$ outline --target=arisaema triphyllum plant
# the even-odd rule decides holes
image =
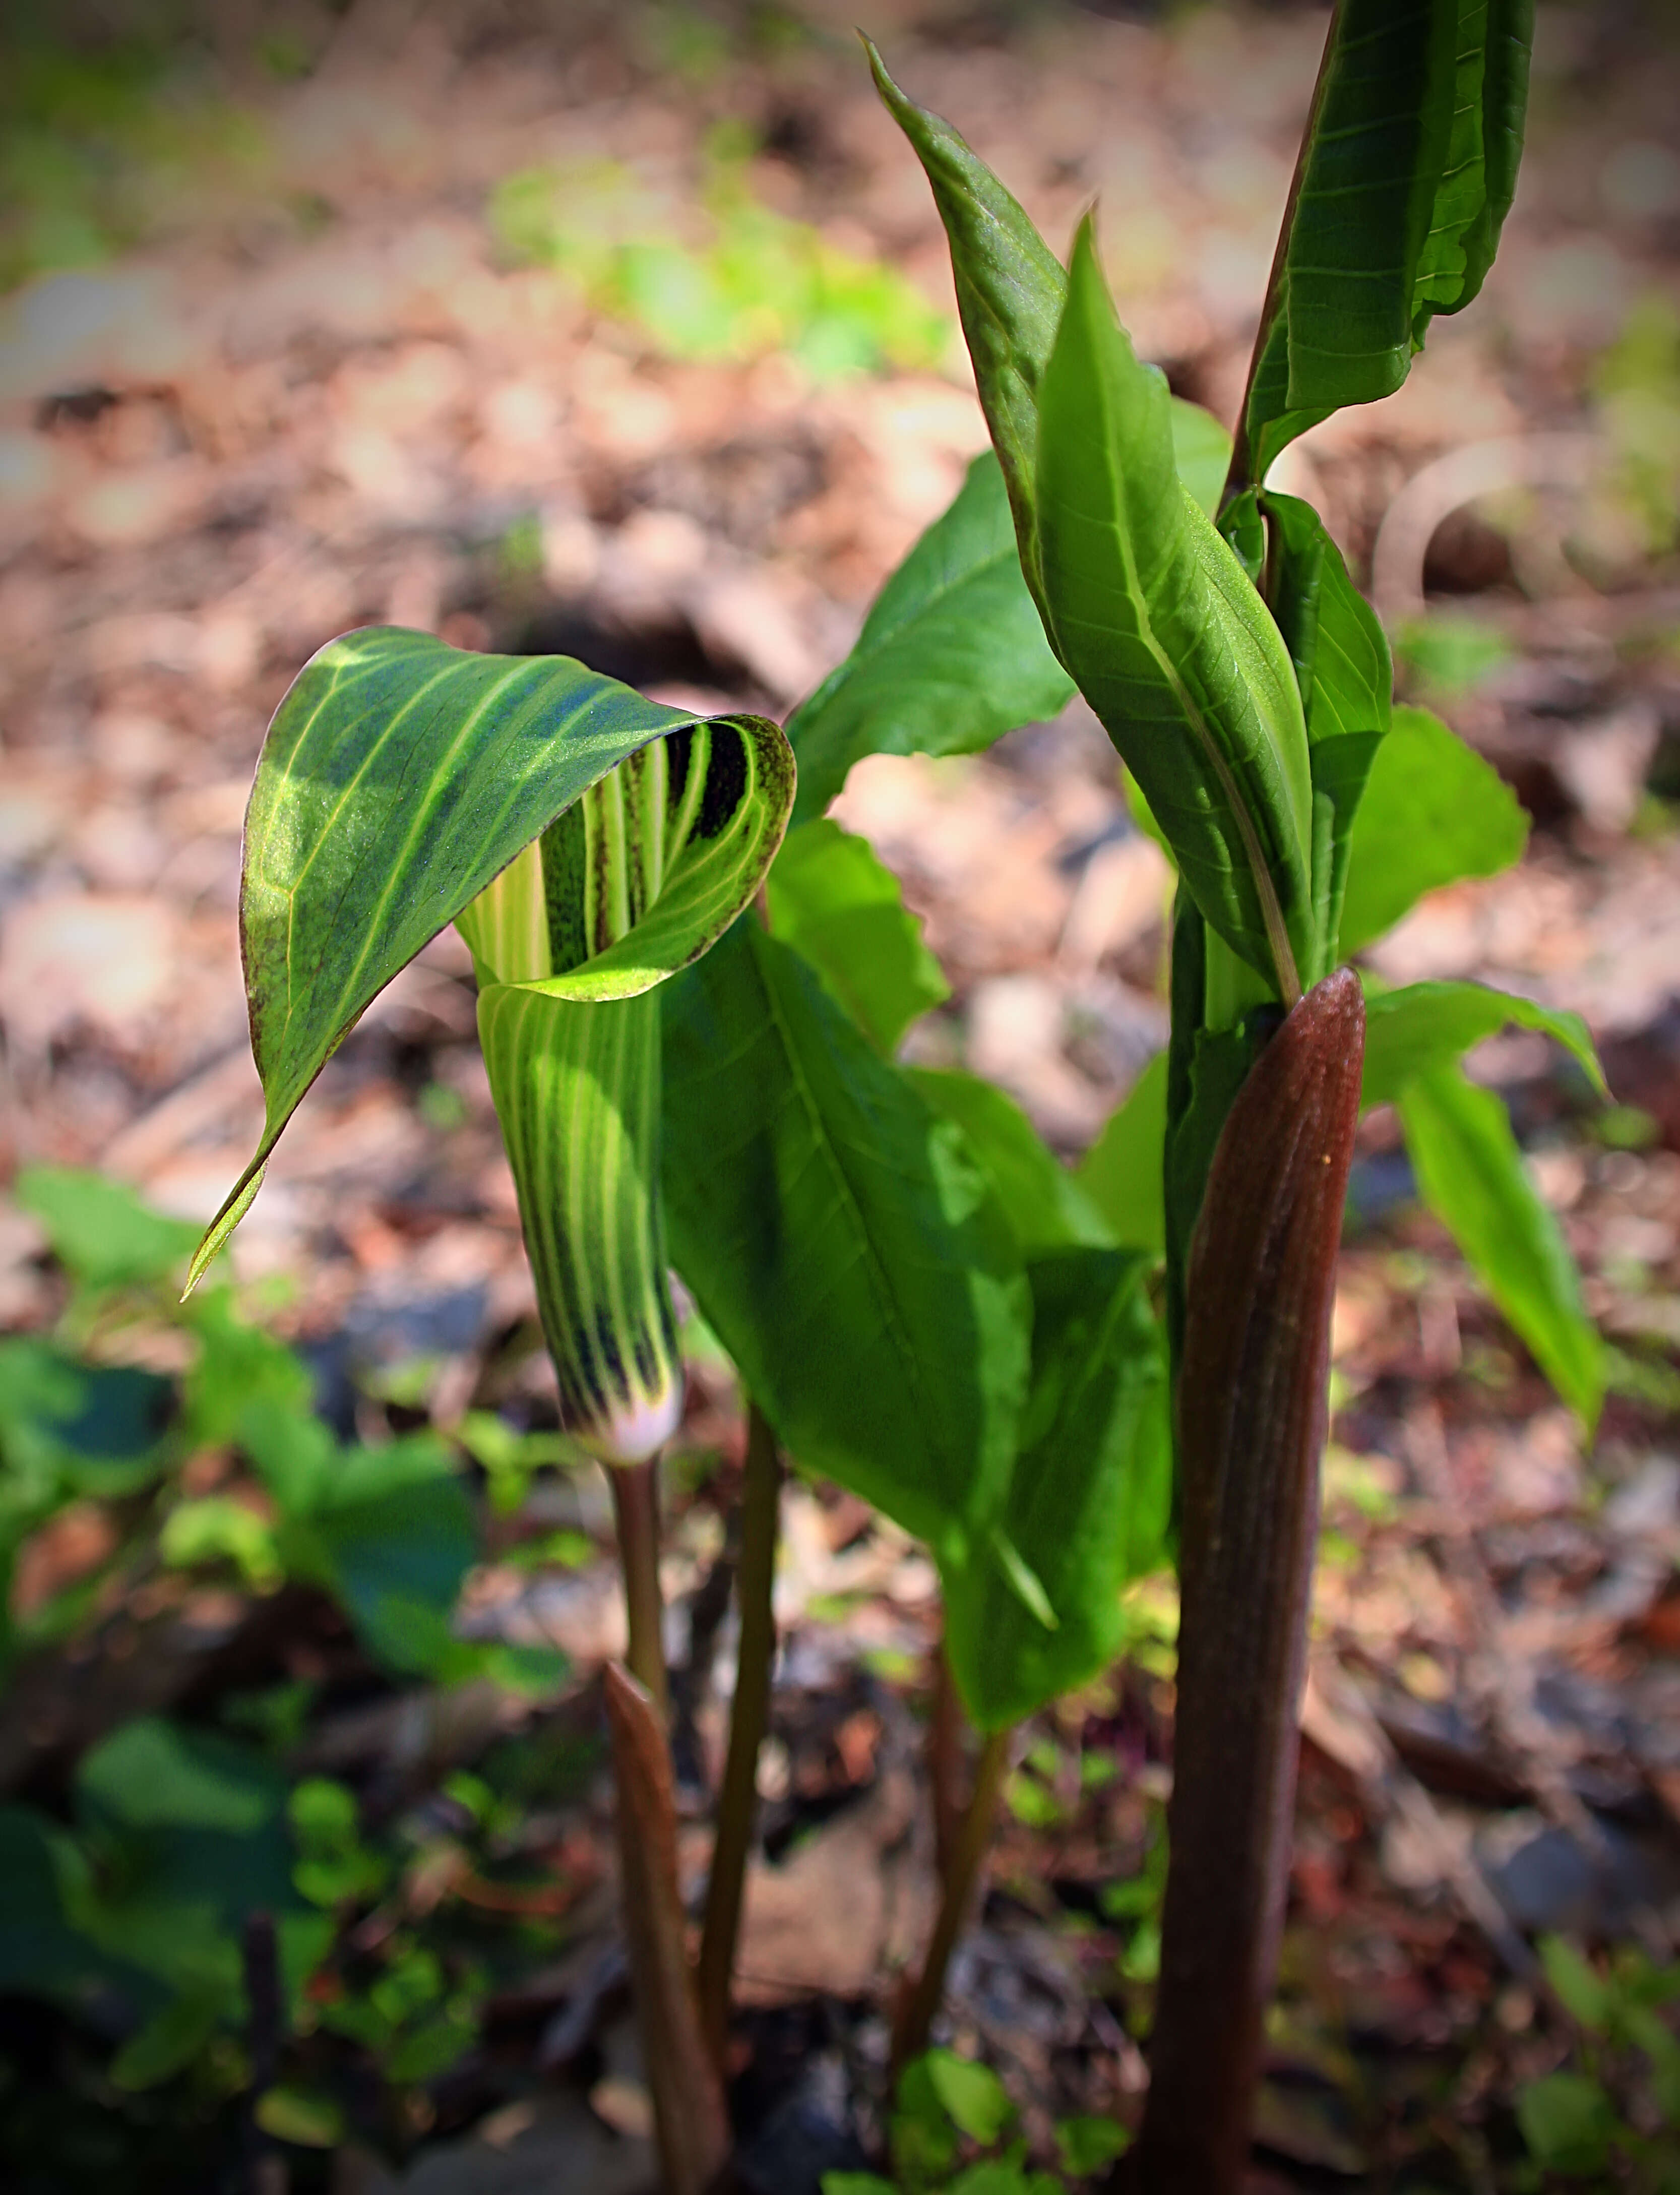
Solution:
[[[1493,256],[1520,148],[1528,26],[1521,7],[1345,0],[1333,20],[1235,438],[1169,393],[1120,327],[1088,220],[1065,268],[958,133],[876,77],[934,185],[992,448],[881,591],[851,652],[787,723],[680,717],[571,664],[464,656],[414,634],[354,634],[317,657],[280,709],[252,797],[244,919],[254,1044],[270,1103],[263,1145],[205,1242],[207,1258],[236,1218],[285,1121],[354,1016],[431,934],[459,919],[479,970],[481,1032],[567,1421],[608,1463],[618,1504],[635,1674],[607,1679],[621,1800],[624,1912],[668,2187],[699,2195],[726,2148],[719,2077],[769,1663],[779,1456],[854,1489],[926,1543],[938,1565],[944,1621],[929,1749],[942,1877],[938,1921],[895,2019],[899,2063],[927,2041],[1020,1721],[1113,1658],[1126,1580],[1177,1559],[1182,1614],[1166,1917],[1138,2186],[1224,2194],[1240,2181],[1285,1881],[1335,1253],[1358,1110],[1393,1099],[1424,1195],[1560,1391],[1590,1426],[1602,1394],[1602,1360],[1562,1236],[1528,1180],[1501,1101],[1464,1078],[1460,1055],[1509,1019],[1546,1029],[1597,1074],[1579,1023],[1469,983],[1384,990],[1347,963],[1427,892],[1517,857],[1524,819],[1492,770],[1435,717],[1393,706],[1388,644],[1315,511],[1265,485],[1272,459],[1312,422],[1397,388],[1431,317],[1470,302]],[[1065,1167],[1005,1094],[975,1075],[906,1065],[902,1036],[947,989],[888,871],[823,810],[866,755],[973,752],[1078,692],[1107,727],[1136,809],[1176,864],[1169,1045],[1076,1170]],[[740,1668],[699,1956],[690,1980],[663,1733],[651,1460],[671,1421],[677,1378],[660,1227],[672,1260],[751,1402],[742,1517]],[[951,1731],[964,1719],[980,1734],[969,1789]]]
[[[480,1038],[567,1431],[605,1465],[614,1494],[629,1616],[629,1672],[609,1677],[630,1944],[670,2185],[698,2190],[721,2161],[727,2139],[717,2071],[700,2036],[677,1895],[659,1578],[657,1458],[682,1416],[682,1377],[666,1267],[660,1187],[662,1106],[660,984],[710,948],[757,893],[785,829],[795,789],[791,752],[777,726],[751,716],[704,719],[658,705],[569,660],[471,654],[418,633],[374,628],[331,642],[299,674],[268,731],[247,814],[240,918],[252,1041],[268,1105],[262,1139],[194,1258],[189,1286],[204,1272],[257,1191],[269,1154],[308,1086],[371,1000],[446,923],[457,922],[474,955]]]

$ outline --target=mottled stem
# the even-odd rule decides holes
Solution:
[[[613,1495],[628,1622],[627,1667],[656,1707],[662,1727],[668,1722],[670,1701],[663,1633],[664,1606],[659,1576],[659,1512],[658,1457],[641,1464],[606,1466]]]
[[[773,1430],[756,1403],[750,1408],[741,1509],[741,1550],[737,1574],[739,1639],[728,1749],[717,1807],[716,1830],[698,1968],[698,1985],[703,2025],[715,2056],[721,2065],[727,2042],[731,1989],[748,1860],[757,1822],[758,1758],[768,1722],[772,1676],[776,1644],[773,1602],[782,1466]]]
[[[730,2137],[721,2077],[705,2039],[692,1976],[679,1884],[674,1785],[663,1716],[647,1691],[617,1663],[606,1670],[605,1693],[615,1769],[621,1909],[661,2166],[663,2195],[707,2195],[728,2158]]]
[[[941,1883],[946,1879],[958,1839],[963,1817],[964,1718],[943,1639],[932,1655],[932,1679],[927,1758],[935,1837],[935,1867]]]
[[[1217,1148],[1188,1262],[1186,1322],[1177,1399],[1181,1498],[1181,1620],[1170,1854],[1148,2102],[1138,2143],[1117,2181],[1145,2195],[1237,2195],[1246,2170],[1266,2008],[1273,1987],[1289,1869],[1305,1638],[1318,1521],[1320,1459],[1326,1430],[1330,1317],[1341,1220],[1357,1116],[1364,1038],[1364,1005],[1357,977],[1344,969],[1314,988],[1270,1040],[1236,1097]]]

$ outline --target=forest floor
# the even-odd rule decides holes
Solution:
[[[943,239],[916,164],[874,101],[843,10],[563,9],[546,34],[533,14],[360,6],[302,20],[302,56],[227,55],[184,172],[122,170],[134,244],[55,273],[49,258],[0,308],[0,1164],[97,1167],[202,1218],[242,1166],[260,1122],[235,933],[240,819],[265,722],[302,661],[360,622],[429,627],[463,645],[575,653],[662,697],[783,714],[845,649],[881,579],[956,488],[984,430],[950,320]],[[1541,11],[1530,156],[1497,270],[1462,321],[1438,324],[1401,394],[1305,438],[1284,481],[1322,510],[1400,639],[1407,686],[1499,763],[1534,819],[1528,856],[1510,873],[1435,896],[1375,956],[1395,980],[1470,975],[1585,1015],[1617,1105],[1604,1115],[1538,1037],[1490,1044],[1471,1062],[1507,1098],[1614,1350],[1613,1392],[1591,1446],[1418,1207],[1392,1122],[1362,1131],[1336,1318],[1325,1531],[1283,1980],[1268,2060],[1259,2186],[1494,2189],[1527,2185],[1511,2100],[1539,2074],[1585,2067],[1636,2135],[1661,2123],[1638,2050],[1585,2046],[1533,1947],[1553,1935],[1662,1967],[1680,1931],[1680,153],[1672,66],[1635,9]],[[342,2143],[338,2189],[632,2191],[647,2181],[646,2100],[624,2022],[594,1681],[618,1626],[602,1495],[583,1472],[547,1475],[492,1528],[463,1604],[477,1637],[559,1646],[570,1678],[538,1701],[484,1685],[445,1699],[379,1682],[304,1593],[290,1622],[229,1579],[149,1578],[142,1603],[108,1590],[0,1702],[0,1769],[9,1788],[52,1800],[66,1762],[136,1702],[214,1718],[220,1701],[302,1685],[293,1765],[342,1777],[375,1819],[411,1825],[400,1911],[423,1938],[435,1921],[493,1971],[480,2041],[446,2075],[401,2091],[383,2145]],[[1060,247],[1098,200],[1122,315],[1179,391],[1229,420],[1305,112],[1324,12],[876,8],[869,25],[908,89],[954,119]],[[928,1901],[918,1731],[935,1615],[931,1567],[849,1496],[797,1483],[788,1492],[774,1734],[743,1960],[752,2034],[748,2166],[781,2195],[861,2161],[895,1966]],[[316,1375],[322,1407],[347,1438],[492,1409],[539,1431],[554,1420],[511,1192],[475,1040],[470,965],[452,932],[369,1011],[302,1109],[233,1261]],[[1165,867],[1127,821],[1115,760],[1078,706],[981,758],[877,760],[855,771],[839,809],[903,880],[952,987],[909,1040],[1004,1082],[1056,1146],[1078,1153],[1162,1041]],[[1139,1588],[1133,1651],[1025,1737],[981,1921],[953,1977],[948,2035],[998,2066],[1044,2154],[1053,2120],[1134,2109],[1143,2080],[1153,1855],[1170,1777],[1173,1597]],[[743,1441],[728,1365],[699,1355],[672,1478],[672,1644],[698,1795],[716,1766],[723,1708],[711,1682],[728,1501]],[[681,274],[746,203],[905,285],[802,324],[767,273],[731,336],[694,308]],[[12,1587],[23,1613],[107,1564],[116,1522],[94,1501],[37,1533]],[[61,1288],[33,1218],[0,1204],[0,1325],[45,1327]],[[509,1802],[494,1835],[471,1819],[457,1774]]]

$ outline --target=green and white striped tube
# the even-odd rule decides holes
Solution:
[[[660,1195],[660,1008],[656,988],[601,996],[601,979],[679,875],[682,855],[726,833],[751,799],[763,795],[752,746],[734,725],[717,723],[649,744],[590,788],[484,890],[458,921],[480,972],[479,1031],[515,1187],[566,1427],[605,1463],[642,1463],[669,1439],[681,1418],[683,1377],[667,1280]]]

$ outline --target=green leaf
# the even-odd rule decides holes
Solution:
[[[1400,387],[1433,315],[1457,312],[1476,296],[1493,256],[1521,156],[1533,0],[1422,0],[1400,9],[1389,0],[1344,0],[1336,12],[1243,406],[1238,482],[1257,483],[1287,442],[1340,406],[1383,398]]]
[[[76,1776],[76,1812],[89,1844],[104,1863],[78,1923],[103,1951],[155,1978],[175,1993],[234,2010],[242,1974],[239,1930],[245,1915],[261,1907],[282,1918],[298,1908],[284,1816],[287,1779],[276,1762],[219,1735],[146,1717],[124,1725],[83,1758]]]
[[[1288,1000],[1315,977],[1319,954],[1309,882],[1312,800],[1305,722],[1292,669],[1276,627],[1229,548],[1176,480],[1164,377],[1140,364],[1114,314],[1087,221],[1076,240],[1067,311],[1039,393],[1038,509],[1049,628],[1056,647],[1137,781],[1211,928]]]
[[[1232,438],[1223,424],[1201,406],[1175,396],[1170,400],[1169,412],[1177,471],[1184,487],[1211,521],[1217,513],[1231,455]]]
[[[872,2174],[840,2171],[830,2171],[824,2174],[821,2181],[821,2195],[895,2195],[892,2184]]]
[[[1339,550],[1311,505],[1292,497],[1269,493],[1259,499],[1269,528],[1269,595],[1296,674],[1306,719],[1315,810],[1313,872],[1314,901],[1327,963],[1336,959],[1352,827],[1379,744],[1390,725],[1393,668],[1382,623],[1353,585]]]
[[[899,2077],[889,2125],[891,2157],[895,2177],[905,2186],[920,2188],[944,2176],[955,2163],[958,2145],[956,2129],[935,2085],[925,2055],[913,2060]]]
[[[933,1105],[958,1125],[996,1193],[1024,1258],[1079,1245],[1112,1247],[1118,1236],[1093,1198],[1046,1146],[1021,1109],[1001,1089],[984,1079],[958,1070],[912,1069],[912,1080]]]
[[[948,124],[909,101],[893,82],[872,43],[865,40],[878,92],[923,163],[949,239],[958,308],[981,401],[1009,494],[1027,585],[1043,608],[1037,544],[1037,457],[1040,383],[1055,344],[1067,277],[1018,203]]]
[[[110,2064],[109,2078],[118,2088],[133,2092],[150,2088],[177,2073],[201,2055],[228,2007],[221,1991],[185,1991],[164,2006],[123,2044]]]
[[[1115,1242],[1161,1256],[1166,1247],[1163,1173],[1166,1129],[1167,1056],[1165,1051],[1151,1058],[1075,1169],[1074,1181],[1108,1224]]]
[[[210,1830],[237,1837],[248,1835],[274,1819],[284,1800],[284,1787],[271,1767],[245,1749],[207,1732],[191,1732],[158,1718],[144,1718],[124,1724],[83,1758],[76,1779],[81,1800],[129,1829],[172,1828]]]
[[[1143,1282],[1149,1260],[1134,1253],[1084,1248],[1034,1260],[1027,1268],[1033,1293],[1033,1380],[999,1533],[943,1570],[948,1656],[967,1709],[981,1729],[1004,1729],[1093,1675],[1114,1658],[1123,1640],[1122,1586],[1163,1561],[1171,1504],[1171,1469],[1162,1337]],[[1055,1622],[1048,1626],[1011,1576],[1010,1553],[1030,1570]]]
[[[1366,1107],[1396,1098],[1417,1074],[1446,1066],[1510,1023],[1551,1036],[1571,1053],[1600,1094],[1607,1094],[1603,1075],[1588,1028],[1578,1013],[1546,1008],[1531,1000],[1470,982],[1425,982],[1389,992],[1366,985],[1366,1039],[1361,1102]]]
[[[864,839],[820,817],[792,831],[785,841],[766,879],[771,931],[804,955],[883,1057],[892,1057],[908,1025],[951,994],[942,971],[923,937],[921,921],[906,910],[898,881]]]
[[[417,1435],[377,1448],[344,1450],[307,1526],[296,1531],[296,1543],[346,1609],[371,1654],[394,1670],[429,1674],[447,1647],[449,1620],[464,1577],[480,1553],[471,1507],[445,1444],[430,1435]]]
[[[1609,1986],[1575,1947],[1561,1936],[1549,1935],[1541,1939],[1539,1948],[1548,1982],[1568,2013],[1580,2025],[1596,2034],[1605,2034],[1609,2020],[1612,1993]]]
[[[264,2091],[256,2100],[252,2114],[258,2127],[274,2138],[298,2146],[333,2149],[344,2137],[343,2111],[335,2100],[319,2092],[278,2085]]]
[[[994,1510],[1008,1474],[1027,1369],[1029,1299],[1010,1230],[958,1129],[935,1112],[904,1073],[880,1058],[798,955],[746,920],[665,993],[665,1195],[673,1262],[796,1461],[852,1488],[942,1553],[958,1552]]]
[[[1600,2081],[1586,2075],[1562,2071],[1530,2083],[1519,2090],[1515,2101],[1517,2122],[1532,2157],[1546,2169],[1569,2177],[1588,2177],[1607,2173],[1620,2122],[1614,2101]]]
[[[1059,2122],[1055,2130],[1062,2169],[1073,2177],[1090,2177],[1130,2147],[1131,2132],[1111,2119],[1096,2117],[1079,2117]]]
[[[1502,1099],[1470,1083],[1458,1069],[1448,1066],[1415,1076],[1396,1101],[1407,1146],[1424,1200],[1454,1236],[1464,1255],[1552,1384],[1591,1432],[1602,1407],[1605,1375],[1602,1341],[1582,1305],[1579,1276],[1558,1224],[1528,1177]]]
[[[819,816],[840,790],[853,763],[871,753],[953,755],[981,749],[1022,723],[1053,717],[1072,695],[1073,683],[1052,654],[1023,577],[1007,497],[996,457],[988,451],[975,459],[954,502],[923,533],[877,596],[852,651],[789,719],[786,729],[800,768],[794,822]]]
[[[194,1246],[198,1231],[195,1225],[148,1209],[127,1186],[86,1170],[42,1166],[26,1168],[19,1176],[14,1191],[17,1202],[40,1219],[55,1257],[83,1285],[107,1287],[160,1279],[177,1270]]]
[[[979,393],[1015,519],[1021,567],[1033,597],[1044,606],[1036,513],[1039,394],[1065,308],[1068,277],[1016,200],[948,123],[912,102],[891,79],[874,45],[864,38],[877,90],[922,162],[947,234],[960,314]],[[1210,519],[1213,516],[1230,452],[1229,436],[1203,408],[1174,399],[1171,406],[1173,440],[1183,481]]]
[[[1015,2117],[1015,2108],[998,2076],[989,2067],[963,2058],[948,2049],[936,2048],[926,2054],[925,2064],[932,2088],[956,2127],[970,2139],[988,2148],[998,2140]]]
[[[1436,717],[1424,709],[1395,707],[1390,729],[1378,748],[1350,833],[1339,948],[1343,957],[1358,952],[1384,933],[1427,893],[1465,878],[1491,876],[1519,860],[1528,839],[1528,818],[1514,795],[1490,765]]]
[[[666,873],[664,840],[647,839],[615,872],[619,891],[654,885],[645,918],[573,976],[590,936],[546,987],[574,996],[627,995],[650,987],[703,951],[757,890],[792,801],[792,763],[782,734],[760,719],[705,720],[657,705],[565,658],[509,658],[457,650],[423,634],[377,627],[333,642],[311,660],[282,700],[263,745],[246,821],[240,925],[255,1054],[268,1115],[259,1147],[203,1240],[188,1277],[195,1283],[254,1196],[266,1159],[304,1092],[368,1003],[412,957],[590,788],[655,739],[670,747],[660,773],[671,797],[664,817],[678,854]],[[702,746],[728,759],[728,767],[691,769]]]
[[[72,1840],[54,1822],[33,1808],[11,1804],[0,1806],[0,1991],[73,2003],[105,1976],[105,1962],[73,1923],[72,1916],[85,1886],[86,1863]]]

